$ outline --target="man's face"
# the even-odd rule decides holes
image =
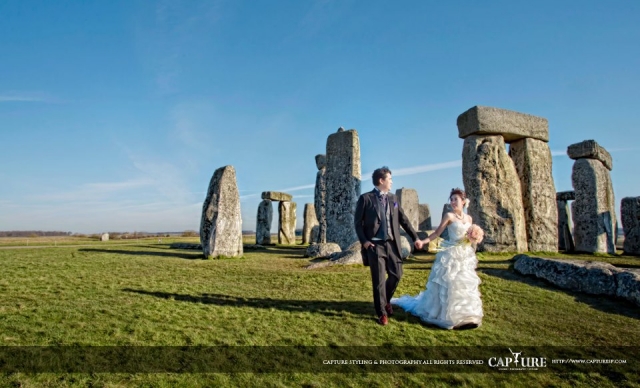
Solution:
[[[390,192],[392,185],[392,178],[391,174],[387,173],[384,179],[381,179],[380,182],[379,189],[383,192]]]

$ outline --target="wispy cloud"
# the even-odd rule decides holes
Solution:
[[[7,92],[5,93],[0,93],[0,102],[35,102],[52,103],[56,103],[60,102],[58,99],[54,98],[47,94],[42,92]]]
[[[83,184],[69,191],[57,192],[49,192],[33,195],[28,197],[29,200],[40,201],[70,201],[70,202],[105,199],[116,193],[124,192],[142,187],[151,185],[153,183],[151,180],[143,178],[118,182],[104,182]]]

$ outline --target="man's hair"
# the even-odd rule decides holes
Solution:
[[[449,198],[450,200],[452,196],[457,194],[458,195],[460,196],[462,200],[464,200],[466,199],[466,195],[464,191],[462,189],[458,188],[453,188],[450,193]]]
[[[385,179],[387,174],[391,175],[391,171],[387,166],[383,166],[383,167],[377,169],[373,171],[372,178],[373,184],[374,186],[378,186],[380,178],[381,179]]]

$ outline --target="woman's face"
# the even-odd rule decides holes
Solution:
[[[450,198],[450,203],[454,211],[462,211],[464,203],[464,201],[460,195],[458,194],[453,194]]]

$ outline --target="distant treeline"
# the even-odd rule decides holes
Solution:
[[[56,236],[68,236],[72,235],[72,232],[52,231],[0,231],[0,237],[23,237]]]

